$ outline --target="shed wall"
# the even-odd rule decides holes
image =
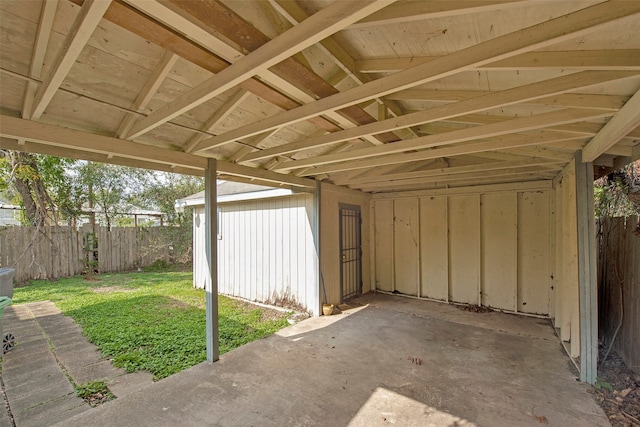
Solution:
[[[548,182],[538,187],[514,185],[510,188],[475,190],[431,193],[401,193],[374,197],[372,204],[373,220],[372,237],[375,249],[375,288],[382,290],[444,301],[478,305],[515,312],[548,315],[553,283],[552,274],[553,262],[551,234],[553,192]]]
[[[219,204],[218,255],[219,278],[218,278],[219,293],[270,304],[297,306],[318,315],[317,254],[313,238],[313,197],[307,193],[293,196]],[[204,287],[206,261],[204,247],[204,207],[197,207],[194,211],[194,287]]]
[[[558,330],[561,339],[567,348],[572,357],[578,357],[580,353],[580,326],[578,274],[577,221],[576,210],[576,182],[575,163],[573,160],[559,175],[554,181],[555,203],[555,270],[554,275],[555,297],[553,306],[550,314],[554,319],[554,325]]]
[[[362,294],[371,291],[370,281],[370,235],[369,231],[370,223],[370,202],[371,196],[367,193],[351,190],[323,182],[321,189],[320,239],[321,243],[321,266],[328,302],[336,304],[341,301],[340,288],[340,265],[341,261],[339,243],[339,204],[345,204],[360,207],[362,218],[361,230],[362,240]],[[324,294],[321,283],[320,296],[321,304],[324,299]]]

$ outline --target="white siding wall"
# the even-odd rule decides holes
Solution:
[[[307,193],[293,196],[220,204],[218,252],[219,293],[271,304],[297,304],[315,315],[319,313],[317,269],[318,261],[313,238],[313,197]],[[204,209],[200,207],[194,211],[194,287],[204,287],[204,270],[206,266],[202,217]]]
[[[474,304],[511,311],[546,315],[550,313],[549,303],[552,285],[551,222],[551,200],[553,192],[549,185],[542,183],[539,190],[520,186],[486,188],[483,192],[457,189],[449,194],[443,191],[431,193],[400,193],[375,197],[372,202],[373,222],[372,232],[375,251],[375,282],[377,289],[445,301]]]

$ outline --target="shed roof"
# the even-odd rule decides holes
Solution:
[[[220,203],[267,198],[292,195],[293,191],[289,189],[270,187],[240,182],[226,181],[222,181],[217,183],[217,201]],[[183,198],[176,200],[175,205],[176,210],[181,210],[186,207],[199,206],[204,206],[205,202],[205,192],[204,190]]]
[[[577,153],[605,170],[640,156],[640,1],[490,0],[465,1],[369,0],[356,2],[257,0],[165,1],[39,1],[3,0],[0,4],[0,72],[0,147],[198,175],[202,175],[209,158],[217,158],[220,178],[289,187],[314,187],[313,178],[369,192],[385,192],[552,179]]]

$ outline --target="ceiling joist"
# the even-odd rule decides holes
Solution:
[[[329,111],[346,107],[360,102],[441,78],[485,64],[557,43],[593,31],[600,25],[618,20],[628,16],[640,13],[640,2],[620,2],[614,7],[606,3],[593,6],[511,33],[483,42],[429,62],[368,83],[297,108],[258,121],[210,139],[211,143],[218,143],[237,140],[319,115]]]
[[[616,72],[587,71],[557,78],[497,92],[490,92],[485,95],[468,99],[454,103],[447,104],[366,125],[325,135],[314,139],[308,139],[249,154],[242,160],[251,161],[323,146],[354,139],[367,135],[371,135],[385,131],[391,131],[406,127],[442,120],[461,115],[465,115],[504,106],[549,96],[594,85],[613,80],[638,75],[634,72]]]
[[[228,90],[237,84],[254,76],[313,44],[356,21],[395,1],[393,0],[369,0],[360,2],[336,2],[318,12],[308,19],[267,43],[199,85],[135,124],[127,139],[133,139]],[[146,13],[154,13],[148,9],[156,2],[136,1],[132,5]],[[173,14],[164,24],[173,26]],[[153,16],[162,21],[165,16]]]
[[[207,166],[207,159],[199,156],[142,144],[136,144],[113,137],[99,135],[53,125],[6,116],[1,116],[2,124],[0,128],[0,137],[18,140],[32,141],[40,145],[44,144],[49,146],[60,147],[65,150],[53,155],[63,156],[70,150],[74,150],[78,153],[84,153],[88,156],[99,155],[104,156],[102,162],[109,162],[113,156],[134,161],[129,164],[122,160],[122,164],[133,165],[143,162],[155,169],[162,166],[160,170],[180,168],[196,169],[204,172]],[[224,162],[219,162],[217,169],[219,173],[248,178],[254,178],[274,183],[292,185],[297,187],[314,188],[315,184],[313,180],[248,167]],[[4,148],[6,143],[3,138],[0,142],[0,148]]]
[[[380,11],[361,20],[349,27],[351,29],[358,29],[373,26],[396,24],[418,20],[435,18],[448,17],[465,14],[493,11],[499,9],[504,9],[505,7],[521,5],[527,1],[519,0],[433,0],[428,1],[420,0],[409,0],[389,6]]]
[[[41,117],[47,107],[78,57],[111,3],[111,0],[86,0],[80,10],[64,41],[63,45],[50,70],[43,80],[42,84],[36,93],[33,103],[32,112],[27,116],[31,119],[35,120]]]
[[[609,50],[548,51],[528,52],[509,58],[483,65],[476,68],[482,70],[514,70],[537,69],[586,70],[640,70],[640,50],[633,49]],[[394,73],[414,66],[432,61],[439,57],[417,57],[412,57],[364,59],[355,61],[354,65],[356,70],[361,73]]]
[[[31,59],[29,73],[29,77],[36,79],[40,79],[46,53],[53,25],[53,22],[57,8],[58,0],[44,0],[42,5],[35,43]],[[23,98],[22,113],[23,118],[30,118],[38,86],[34,81],[27,81]]]
[[[280,166],[278,170],[290,170],[303,167],[314,166],[385,155],[424,149],[485,138],[489,138],[516,132],[523,132],[568,123],[572,123],[611,116],[611,112],[594,111],[577,109],[567,109],[562,111],[539,114],[534,116],[519,118],[432,135],[425,136],[382,146],[351,150],[343,153],[333,154],[286,162]]]
[[[392,154],[377,157],[326,164],[309,168],[304,175],[308,176],[320,174],[327,174],[343,171],[375,167],[394,164],[401,164],[415,161],[433,159],[444,157],[452,157],[489,151],[497,151],[511,148],[540,145],[569,140],[587,140],[583,137],[559,132],[540,130],[535,132],[511,134],[480,141],[435,148],[409,153]]]
[[[595,159],[617,143],[630,132],[640,126],[640,89],[629,100],[622,108],[593,138],[582,150],[582,158],[583,162],[593,162]]]

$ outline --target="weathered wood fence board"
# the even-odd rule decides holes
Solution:
[[[622,218],[606,218],[599,222],[599,282],[598,286],[599,322],[599,332],[600,338],[608,347],[622,318],[622,323],[613,347],[623,359],[629,368],[640,374],[640,216]]]
[[[94,269],[87,264],[88,256],[93,255],[87,250],[86,243],[87,234],[92,230],[87,226],[79,230],[66,226],[46,227],[40,231],[33,227],[10,227],[0,228],[0,266],[16,269],[15,282],[21,282],[33,279],[53,279],[78,275],[89,269]],[[97,268],[99,272],[118,272],[151,265],[158,260],[169,262],[169,243],[164,243],[166,239],[165,227],[140,228],[130,227],[114,228],[110,231],[101,226],[96,232],[98,243],[98,264]]]

